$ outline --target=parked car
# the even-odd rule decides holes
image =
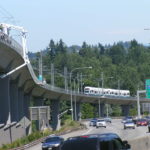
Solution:
[[[106,121],[103,119],[98,119],[96,123],[96,128],[103,127],[107,128],[106,127]]]
[[[148,124],[147,120],[145,119],[138,119],[136,123],[137,127],[140,126],[147,126]]]
[[[55,149],[59,149],[59,147],[63,144],[64,140],[62,137],[58,136],[50,136],[46,138],[44,142],[42,142],[42,150],[47,150],[55,148]]]
[[[112,133],[105,133],[103,134],[97,134],[83,135],[75,137],[72,137],[66,140],[63,145],[62,144],[61,150],[131,150],[131,146],[129,145],[127,141],[122,141],[120,137],[116,134]]]
[[[95,119],[97,118],[93,119],[90,121],[89,126],[96,126],[97,119]]]
[[[130,128],[135,129],[135,125],[133,121],[126,121],[124,124],[124,129]]]
[[[107,117],[103,119],[106,120],[104,121],[111,123],[112,121],[113,120],[109,117]]]

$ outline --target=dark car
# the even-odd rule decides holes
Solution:
[[[148,124],[147,120],[145,119],[138,119],[136,123],[137,127],[140,126],[147,126]]]
[[[150,116],[145,116],[144,120],[145,118],[149,124],[150,122]]]
[[[131,150],[130,147],[130,146],[127,141],[122,141],[117,134],[111,133],[105,133],[103,134],[96,134],[84,135],[70,138],[64,142],[64,143],[61,148],[61,150]]]
[[[58,136],[50,136],[46,138],[44,142],[42,142],[42,150],[49,150],[47,149],[55,150],[59,150],[60,146],[63,144],[64,140],[62,137]]]

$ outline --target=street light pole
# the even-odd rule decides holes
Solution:
[[[101,86],[102,90],[102,98],[104,95],[104,75],[102,71],[101,75],[102,87]],[[107,116],[108,118],[108,104],[106,104],[106,108]],[[99,99],[99,114],[100,112],[100,97]],[[114,78],[112,77],[107,77],[110,78]],[[100,114],[99,115],[100,117]]]
[[[103,89],[104,83],[103,72],[101,74],[102,86],[102,97],[103,95]]]
[[[71,112],[72,120],[74,120],[73,117],[73,106],[72,93],[72,88],[71,83],[72,75],[73,71],[83,69],[92,69],[91,65],[90,67],[85,67],[73,68],[75,69],[71,70],[70,75],[70,91],[71,105],[71,109],[72,111]]]

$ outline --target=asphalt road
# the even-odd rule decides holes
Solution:
[[[124,140],[136,139],[136,138],[144,136],[149,134],[150,136],[150,133],[148,133],[148,127],[146,126],[135,127],[135,129],[128,129],[124,130],[123,125],[124,124],[122,124],[120,119],[116,119],[111,121],[113,122],[111,123],[107,123],[107,127],[106,128],[102,127],[98,128],[94,127],[90,127],[89,124],[89,122],[85,122],[86,126],[87,124],[88,129],[78,131],[67,134],[62,136],[63,138],[67,139],[69,137],[80,135],[88,134],[99,133],[106,133],[110,132],[112,133],[116,133]],[[32,147],[27,149],[28,150],[41,150],[41,143],[38,144]]]

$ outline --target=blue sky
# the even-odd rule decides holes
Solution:
[[[8,12],[15,18],[17,25],[22,26],[29,31],[27,39],[28,50],[33,52],[42,50],[46,48],[50,40],[59,41],[59,39],[63,39],[67,46],[74,45],[82,45],[83,41],[85,41],[89,44],[93,44],[102,43],[103,45],[108,44],[112,44],[119,41],[129,41],[135,39],[139,42],[145,44],[150,44],[150,31],[145,31],[144,28],[150,28],[150,0],[86,0],[24,0],[5,0],[0,3],[0,22],[13,23],[10,21],[6,21],[5,17],[9,16],[8,13],[4,14],[3,8]]]

